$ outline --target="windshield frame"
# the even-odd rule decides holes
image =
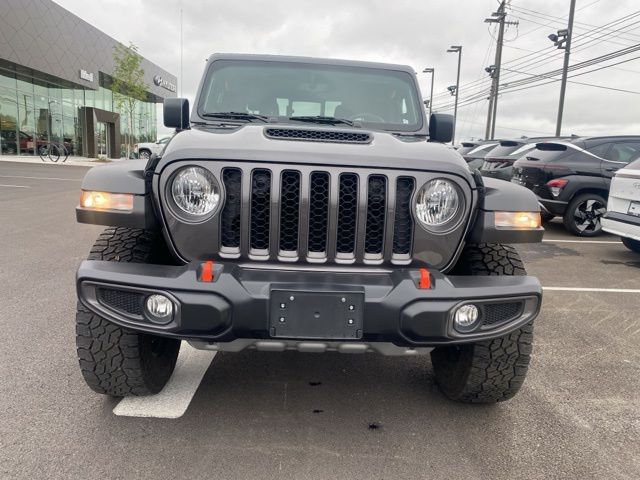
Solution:
[[[378,123],[363,121],[356,121],[357,126],[350,126],[346,124],[316,124],[291,120],[284,116],[274,116],[270,123],[292,126],[315,126],[325,128],[351,129],[360,127],[364,129],[384,131],[391,133],[415,135],[428,135],[426,115],[417,78],[414,72],[404,68],[394,68],[390,65],[361,62],[335,61],[315,59],[282,57],[275,56],[271,59],[249,56],[245,59],[240,56],[213,55],[209,60],[206,70],[200,83],[195,101],[196,106],[191,112],[191,122],[199,124],[217,124],[219,121],[205,115],[204,107],[207,96],[206,92],[213,76],[218,69],[234,63],[276,65],[295,67],[323,68],[347,71],[352,70],[356,71],[367,69],[392,72],[407,75],[406,79],[408,86],[412,90],[416,123],[408,124],[403,128],[403,124]],[[224,119],[224,123],[229,124],[237,123],[232,119]],[[252,122],[238,121],[237,126],[244,125]]]

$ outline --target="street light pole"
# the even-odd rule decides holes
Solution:
[[[457,114],[459,93],[459,88],[460,72],[461,64],[462,46],[452,46],[446,51],[449,53],[458,53],[458,58],[457,73],[455,89],[454,117],[451,145],[455,145],[455,138],[457,118]]]
[[[434,85],[435,69],[430,67],[428,67],[423,70],[423,73],[430,73],[431,75],[431,86],[430,91],[429,110],[429,118],[431,117],[433,105],[433,93]]]
[[[559,103],[556,127],[556,135],[558,138],[561,134],[563,116],[564,102],[566,90],[567,76],[570,57],[570,51],[574,16],[576,0],[571,0],[569,17],[567,29],[558,31],[558,35],[550,35],[549,38],[553,40],[559,49],[564,49],[565,51]]]

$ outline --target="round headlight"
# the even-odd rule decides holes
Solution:
[[[419,221],[427,227],[439,227],[444,225],[451,221],[456,215],[460,206],[460,198],[457,187],[451,181],[444,179],[434,179],[425,184],[418,193],[416,203],[416,215]]]
[[[184,168],[177,173],[174,178],[171,187],[171,191],[174,202],[181,210],[188,214],[196,216],[203,216],[211,213],[218,206],[220,199],[220,190],[216,181],[212,173],[202,167],[192,166]]]

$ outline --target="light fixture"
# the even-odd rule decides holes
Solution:
[[[480,313],[478,307],[472,304],[466,304],[457,308],[454,315],[454,328],[459,331],[464,333],[474,329],[480,317]]]
[[[133,209],[133,194],[128,194],[114,193],[82,190],[80,197],[80,206],[83,208],[95,210],[107,210],[130,211]]]
[[[155,323],[164,324],[169,323],[173,317],[173,302],[166,296],[159,294],[153,294],[146,298],[145,306],[147,314],[150,320]]]

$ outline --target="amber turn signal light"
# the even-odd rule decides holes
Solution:
[[[133,209],[133,194],[124,194],[82,190],[80,197],[80,205],[82,208],[98,210],[107,210],[130,211]]]
[[[540,212],[505,212],[499,211],[495,213],[495,227],[501,229],[514,229],[518,230],[523,229],[525,230],[530,229],[537,229],[541,227],[541,217]]]

